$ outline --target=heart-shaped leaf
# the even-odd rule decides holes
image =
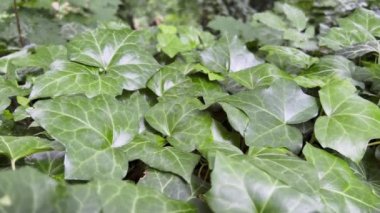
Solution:
[[[380,109],[374,104],[362,98],[357,95],[355,87],[347,81],[334,81],[319,91],[321,103],[326,116],[320,116],[317,120],[315,126],[315,133],[316,137],[323,147],[328,147],[334,149],[355,161],[360,161],[364,154],[369,140],[380,137],[380,132],[378,131],[380,127]]]
[[[299,152],[302,146],[302,134],[298,129],[288,124],[296,124],[304,122],[316,116],[318,112],[318,107],[314,98],[303,93],[301,89],[293,81],[281,79],[276,81],[269,88],[258,88],[253,90],[240,92],[240,93],[220,99],[220,102],[229,104],[243,111],[249,117],[249,123],[244,134],[246,145],[252,146],[287,147],[295,153]],[[228,117],[235,115],[233,114],[227,114]]]
[[[147,80],[158,70],[159,65],[150,54],[142,50],[138,45],[139,33],[128,29],[120,30],[98,29],[98,30],[85,33],[70,42],[69,47],[69,58],[72,60],[83,64],[100,68],[110,75],[123,79],[123,88],[129,90],[136,90],[145,87]]]
[[[37,102],[29,112],[34,120],[44,128],[49,134],[60,142],[66,147],[65,166],[65,179],[81,179],[85,180],[104,177],[111,178],[122,178],[126,173],[128,165],[124,152],[119,147],[127,143],[138,133],[140,121],[138,117],[139,115],[127,106],[111,97],[105,96],[98,96],[91,99],[81,96],[74,96],[70,97],[62,97],[55,99]]]

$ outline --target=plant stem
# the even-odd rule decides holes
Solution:
[[[11,165],[12,171],[15,171],[16,169],[16,164],[15,160],[11,160]]]
[[[374,141],[376,142],[369,143],[368,146],[373,146],[380,145],[380,141]]]
[[[18,34],[19,46],[22,47],[24,46],[24,40],[22,36],[22,32],[21,28],[19,15],[17,5],[17,0],[13,0],[14,11],[16,19],[16,23]]]

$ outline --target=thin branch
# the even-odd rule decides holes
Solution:
[[[20,23],[19,12],[18,14],[17,0],[13,0],[14,7],[14,11],[16,19],[17,30],[18,32],[19,46],[22,47],[24,46],[24,40],[22,36],[22,32]]]
[[[368,144],[368,146],[371,146],[380,145],[380,141],[375,141],[373,142]]]

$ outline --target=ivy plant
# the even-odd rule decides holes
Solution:
[[[252,17],[242,20],[219,16],[204,29],[197,25],[172,25],[165,23],[143,29],[116,22],[101,23],[94,29],[84,29],[64,41],[51,42],[47,45],[36,44],[13,49],[0,58],[0,212],[260,212],[380,212],[380,108],[380,66],[378,62],[380,30],[380,17],[376,11],[359,7],[325,27],[297,1],[278,1],[272,9],[254,13]],[[97,1],[90,5],[83,1],[68,1],[81,13],[88,13],[103,20],[112,19],[119,2]],[[26,1],[18,5],[24,9],[49,9],[42,1]]]

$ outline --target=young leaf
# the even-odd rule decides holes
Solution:
[[[91,99],[81,96],[71,96],[67,97],[60,97],[55,99],[42,101],[37,102],[29,112],[34,120],[48,132],[53,137],[62,143],[66,147],[65,166],[65,179],[79,179],[86,180],[96,178],[122,178],[126,173],[128,167],[128,163],[124,153],[119,147],[127,143],[138,133],[140,121],[139,114],[130,109],[122,103],[109,96],[98,96]]]
[[[357,95],[355,87],[347,81],[333,81],[319,91],[320,99],[322,106],[326,116],[320,116],[317,120],[315,126],[315,133],[316,137],[322,146],[331,148],[336,150],[342,154],[357,162],[361,160],[364,154],[368,144],[368,141],[380,137],[380,132],[378,131],[380,127],[380,109],[374,104],[362,98]]]
[[[269,88],[258,88],[253,90],[240,92],[240,93],[220,99],[220,102],[229,104],[243,111],[249,117],[249,122],[244,135],[247,146],[287,147],[295,153],[299,152],[302,146],[302,134],[298,129],[288,124],[296,124],[304,122],[316,116],[318,112],[318,107],[314,98],[303,93],[301,89],[293,81],[282,79],[275,81]],[[227,114],[228,118],[234,114]]]

